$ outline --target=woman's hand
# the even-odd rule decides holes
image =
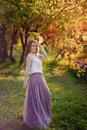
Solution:
[[[24,90],[26,90],[27,86],[23,85],[22,88]]]

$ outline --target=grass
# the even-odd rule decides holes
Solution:
[[[57,63],[55,62],[53,62],[52,58],[49,57],[48,59],[44,61],[43,66],[44,75],[48,84],[50,90],[52,95],[52,119],[50,124],[48,130],[87,130],[87,85],[86,83],[82,83],[70,75],[69,71],[68,70],[68,64],[67,60],[64,60],[64,59]],[[9,60],[4,64],[2,65],[0,65],[0,130],[31,130],[30,128],[24,125],[23,123],[22,114],[24,101],[25,95],[25,90],[24,92],[21,88],[23,83],[23,72],[19,66],[18,63],[19,59],[17,58],[15,59],[17,60],[16,64],[11,64]],[[36,128],[34,129],[32,129],[33,130],[37,130]]]

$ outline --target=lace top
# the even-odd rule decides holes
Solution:
[[[39,73],[37,72],[42,73],[43,73],[42,70],[42,59],[46,58],[47,56],[46,52],[45,52],[44,48],[41,49],[42,53],[43,54],[39,54],[37,57],[35,54],[31,53],[28,54],[26,58],[26,65],[24,77],[24,85],[27,85],[28,79],[28,75],[34,73]]]

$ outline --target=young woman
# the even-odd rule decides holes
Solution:
[[[27,46],[26,51],[27,56],[26,57],[26,63],[25,61],[26,66],[25,66],[24,83],[22,89],[26,90],[26,95],[24,104],[23,119],[25,123],[26,124],[32,127],[47,128],[49,123],[50,123],[51,117],[51,94],[49,89],[44,78],[42,70],[42,60],[46,58],[47,58],[47,54],[43,47],[36,41],[30,41]],[[30,74],[30,78],[28,82],[28,74]]]

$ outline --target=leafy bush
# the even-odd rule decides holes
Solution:
[[[84,60],[80,59],[76,59],[78,60],[71,61],[70,66],[69,65],[70,70],[77,78],[87,81],[87,64]]]

